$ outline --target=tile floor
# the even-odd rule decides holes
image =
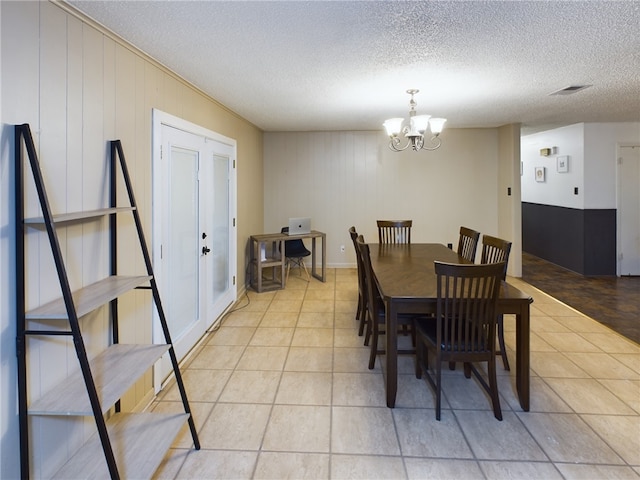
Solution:
[[[400,357],[397,408],[386,408],[380,357],[373,371],[367,369],[368,349],[362,345],[354,318],[357,295],[356,269],[329,269],[327,282],[305,281],[293,273],[285,290],[260,294],[249,292],[250,304],[228,315],[218,330],[207,335],[183,368],[184,380],[199,433],[201,451],[193,450],[187,428],[178,438],[157,473],[156,478],[199,479],[415,479],[422,478],[553,479],[640,478],[640,346],[517,279],[508,280],[533,296],[531,331],[531,412],[521,411],[514,390],[514,375],[498,367],[503,422],[494,419],[488,399],[473,379],[465,379],[460,368],[453,372],[445,369],[442,421],[435,421],[434,397],[426,381],[414,378],[412,357]],[[182,408],[174,385],[162,392],[151,409],[176,412]],[[506,317],[508,349],[515,345],[514,319]],[[238,306],[247,304],[245,296]],[[515,364],[512,349],[509,358]]]

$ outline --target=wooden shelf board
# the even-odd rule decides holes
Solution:
[[[110,214],[130,212],[136,209],[133,207],[117,207],[115,208],[107,208],[88,211],[66,213],[53,215],[53,219],[54,223],[60,223],[76,221],[87,219],[98,218]],[[25,218],[23,223],[31,225],[43,225],[45,221],[43,217],[32,217],[30,218]]]
[[[76,308],[77,317],[80,317],[107,303],[130,290],[135,288],[150,280],[152,276],[111,276],[73,292],[72,295]],[[25,316],[27,320],[44,319],[68,319],[68,314],[62,297],[27,312]]]
[[[136,479],[151,478],[163,459],[178,433],[189,417],[187,413],[177,414],[167,414],[147,413],[129,414],[121,413],[115,415],[108,420],[107,427],[120,478],[127,479]],[[95,479],[109,478],[109,472],[99,437],[96,432],[83,446],[53,477],[60,479],[80,478]]]
[[[90,367],[100,402],[102,413],[106,412],[169,348],[168,344],[152,345],[142,345],[117,344],[109,347],[90,362]],[[93,413],[82,373],[79,369],[29,406],[28,411],[29,415],[68,415],[91,416]]]

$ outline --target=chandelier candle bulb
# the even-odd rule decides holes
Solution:
[[[425,150],[435,150],[441,146],[441,140],[438,138],[443,129],[446,119],[442,118],[431,118],[430,114],[417,115],[415,108],[417,104],[414,99],[414,95],[420,91],[416,89],[410,89],[406,91],[411,97],[409,104],[410,108],[409,117],[409,125],[403,127],[403,118],[393,118],[386,120],[383,124],[390,139],[389,147],[392,151],[399,152],[405,150],[410,146],[414,151]],[[430,127],[431,133],[430,145],[425,142],[425,135]],[[402,147],[401,132],[406,140],[406,144]]]

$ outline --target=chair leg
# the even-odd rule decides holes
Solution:
[[[377,354],[378,346],[378,326],[376,322],[371,319],[370,322],[373,323],[372,332],[371,344],[370,349],[370,356],[368,368],[371,370],[374,369]]]
[[[503,315],[499,315],[497,323],[498,336],[498,340],[500,349],[500,354],[503,361],[504,369],[508,371],[510,370],[504,338],[504,326]]]
[[[495,359],[494,357],[488,364],[488,369],[490,392],[494,413],[495,418],[502,421],[502,416],[499,398],[496,370]]]
[[[435,365],[436,371],[436,420],[440,422],[441,416],[441,367],[442,361],[438,358],[436,361],[436,367]]]
[[[306,274],[307,280],[307,282],[310,282],[310,276],[307,268],[306,265],[302,259],[301,258],[299,265],[301,265],[304,270]]]

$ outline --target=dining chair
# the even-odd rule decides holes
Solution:
[[[358,248],[357,239],[358,235],[354,225],[348,230],[353,243],[356,255],[356,259],[358,280],[358,303],[356,315],[356,319],[359,323],[358,335],[361,336],[364,334],[364,330],[366,323],[366,312],[367,308],[366,291],[366,282],[364,269],[362,265],[362,260]],[[368,345],[368,339],[365,339],[365,345]]]
[[[502,275],[504,270],[504,263],[479,265],[463,264],[451,264],[435,261],[435,270],[437,277],[437,313],[435,319],[417,320],[415,324],[416,340],[416,378],[422,378],[423,369],[428,382],[436,393],[436,419],[441,420],[442,361],[463,362],[465,377],[470,378],[472,372],[491,398],[495,418],[502,420],[498,391],[495,360],[496,326],[496,308]],[[479,362],[487,362],[489,384],[473,364]],[[429,372],[429,351],[435,352],[435,380]]]
[[[411,244],[411,234],[412,220],[377,220],[379,243],[382,244]]]
[[[461,225],[459,233],[459,239],[457,253],[467,260],[471,262],[475,261],[476,252],[479,239],[481,233]]]
[[[481,264],[504,262],[505,265],[501,280],[505,280],[506,276],[507,268],[512,242],[488,235],[483,235],[482,242]],[[500,350],[495,352],[501,356],[505,370],[510,370],[504,338],[504,326],[503,315],[497,315],[497,333]]]
[[[299,239],[285,240],[284,244],[285,252],[285,260],[287,269],[286,278],[288,282],[289,272],[292,264],[296,265],[300,270],[300,273],[304,268],[308,283],[310,279],[309,273],[303,259],[312,253],[306,248],[302,239],[298,238]],[[288,233],[290,227],[282,227],[281,233]]]
[[[374,278],[371,264],[369,247],[364,241],[364,237],[360,234],[356,240],[358,250],[361,256],[363,268],[365,272],[366,293],[367,307],[366,314],[367,316],[366,327],[365,345],[370,336],[370,355],[368,368],[373,370],[375,363],[376,355],[385,353],[384,349],[378,349],[378,342],[379,336],[384,334],[385,318],[385,307]],[[414,315],[408,315],[400,314],[398,317],[398,327],[406,327],[410,328],[412,336],[412,343],[415,344],[415,335],[413,327]],[[397,354],[415,354],[415,349],[399,349]]]

